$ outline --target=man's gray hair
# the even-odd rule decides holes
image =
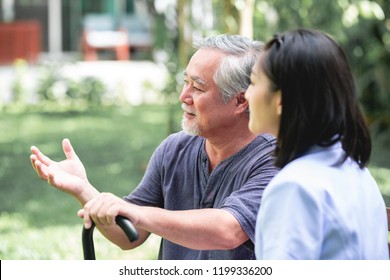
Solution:
[[[216,71],[213,78],[214,81],[221,91],[223,102],[227,102],[239,93],[246,91],[250,83],[250,76],[252,68],[259,56],[263,48],[263,43],[259,41],[254,41],[246,37],[238,35],[232,35],[222,34],[224,35],[211,36],[194,42],[193,47],[197,49],[205,49],[209,48],[218,50],[227,54],[222,60],[219,67]]]

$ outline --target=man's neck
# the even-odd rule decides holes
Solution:
[[[206,139],[205,149],[209,159],[209,169],[210,173],[219,163],[226,159],[235,154],[251,142],[257,137],[247,129],[244,129],[238,133],[231,132],[230,130],[228,134],[219,135],[221,136],[210,137]]]

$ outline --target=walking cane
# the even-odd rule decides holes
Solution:
[[[91,227],[87,230],[84,226],[82,232],[82,240],[84,259],[87,260],[95,260],[95,254],[93,238],[93,233],[95,226],[94,222]],[[133,225],[129,220],[122,216],[117,216],[116,218],[116,222],[119,227],[124,231],[130,242],[133,242],[139,239],[138,233]]]

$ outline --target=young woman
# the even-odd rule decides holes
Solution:
[[[366,167],[371,151],[371,142],[368,129],[358,103],[355,85],[345,54],[337,43],[329,36],[320,31],[304,29],[299,29],[275,37],[268,42],[258,62],[254,65],[251,77],[251,84],[246,93],[246,97],[249,102],[250,114],[249,129],[255,133],[271,133],[277,136],[278,144],[275,154],[276,164],[281,170],[268,185],[263,196],[256,227],[256,255],[258,259],[389,259],[387,243],[387,222],[385,204],[376,183]]]

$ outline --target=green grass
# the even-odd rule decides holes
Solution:
[[[6,113],[1,114],[0,131],[0,156],[0,259],[82,259],[81,238],[82,221],[75,215],[80,206],[75,199],[66,194],[59,192],[37,177],[30,164],[30,145],[36,145],[54,160],[60,160],[64,158],[61,146],[61,140],[66,137],[70,139],[78,155],[85,165],[89,179],[100,191],[111,192],[121,197],[131,192],[140,180],[153,150],[167,135],[167,109],[162,106],[142,106],[140,107],[105,109],[89,111],[54,113],[47,112]],[[141,248],[128,252],[124,252],[101,237],[99,232],[95,230],[97,258],[107,259],[126,258],[147,259],[156,258],[158,245],[157,238],[153,238]]]
[[[35,145],[53,159],[60,160],[64,158],[61,146],[61,140],[66,137],[70,139],[76,151],[86,168],[90,181],[100,190],[114,193],[119,196],[128,195],[140,180],[150,157],[155,148],[167,135],[167,108],[163,106],[141,106],[126,108],[109,108],[96,110],[65,112],[46,112],[0,113],[0,259],[82,259],[81,233],[82,222],[76,214],[80,206],[73,198],[50,187],[46,182],[39,180],[31,167],[29,159],[31,145]],[[123,251],[108,241],[96,230],[94,235],[97,259],[156,259],[158,251],[159,238],[153,235],[143,246],[131,251]],[[390,206],[390,137],[385,135],[375,136],[372,159],[369,167],[379,185],[387,205]]]

